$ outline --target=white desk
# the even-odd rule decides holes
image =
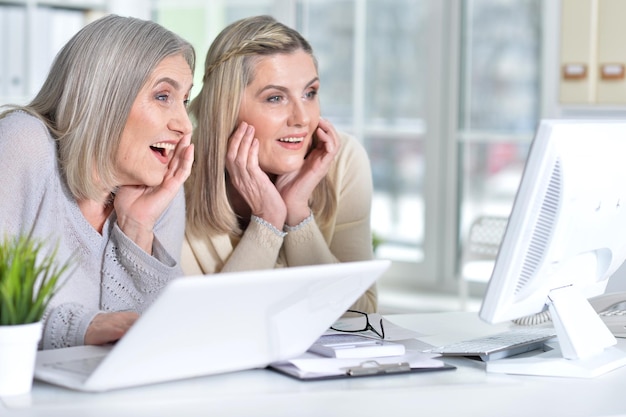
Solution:
[[[466,359],[447,361],[459,367],[453,371],[321,381],[301,382],[268,370],[252,370],[96,394],[75,392],[35,381],[31,395],[21,399],[25,404],[0,403],[0,417],[22,416],[71,417],[107,416],[234,416],[259,417],[263,416],[316,417],[341,416],[464,416],[532,417],[545,416],[558,417],[626,415],[626,367],[593,379],[574,379],[487,374],[482,363]],[[502,330],[505,326],[491,326],[481,322],[474,313],[437,313],[410,315],[394,315],[386,318],[427,335],[420,339],[435,345]],[[626,339],[619,340],[620,347],[626,350]]]

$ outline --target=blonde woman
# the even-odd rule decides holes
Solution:
[[[110,15],[85,26],[60,51],[41,90],[28,105],[10,107],[0,118],[0,151],[3,156],[3,174],[0,179],[0,221],[2,233],[12,236],[30,232],[54,245],[58,243],[59,262],[73,257],[73,274],[67,278],[44,315],[44,329],[41,347],[47,349],[86,344],[101,344],[118,340],[148,306],[167,282],[182,273],[180,257],[184,226],[184,195],[182,186],[192,169],[193,149],[190,140],[192,126],[186,110],[196,55],[190,44],[153,22]]]
[[[369,161],[364,149],[354,138],[337,132],[331,123],[321,117],[318,96],[321,84],[311,46],[299,33],[268,16],[257,16],[238,21],[225,28],[211,45],[206,58],[202,90],[189,106],[195,125],[192,140],[196,150],[196,162],[190,178],[186,183],[187,218],[186,237],[183,247],[183,268],[186,274],[209,273],[367,260],[373,258],[370,224],[372,182]],[[351,308],[372,313],[377,307],[376,287],[372,286]]]

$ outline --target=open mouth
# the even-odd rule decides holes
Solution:
[[[167,158],[170,152],[174,150],[176,145],[171,143],[161,142],[154,144],[150,146],[151,150],[155,152],[160,154],[162,157]]]
[[[300,137],[287,137],[285,138],[279,138],[278,140],[279,142],[290,143],[298,143],[302,142],[304,138]]]

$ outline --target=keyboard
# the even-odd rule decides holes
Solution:
[[[613,309],[609,309],[601,312],[599,314],[600,317],[615,337],[626,338],[626,310]]]
[[[97,356],[85,358],[66,361],[60,362],[53,362],[44,364],[44,366],[80,374],[83,375],[90,375],[98,366],[107,355],[103,355],[101,356]]]
[[[499,333],[487,336],[456,342],[438,347],[428,350],[432,353],[438,353],[444,356],[461,356],[474,358],[478,358],[483,361],[495,360],[515,355],[542,348],[545,342],[556,335],[554,328],[542,326],[540,327],[518,327]]]

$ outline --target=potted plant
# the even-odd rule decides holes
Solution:
[[[61,265],[55,264],[58,246],[48,253],[44,253],[44,242],[35,238],[31,234],[11,237],[6,236],[0,243],[0,396],[15,395],[27,393],[31,390],[37,349],[42,332],[42,316],[52,297],[59,288],[59,280],[69,267],[70,260]]]

